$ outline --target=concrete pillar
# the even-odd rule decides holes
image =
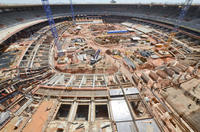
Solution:
[[[93,78],[93,89],[95,87],[96,75],[94,73]]]
[[[68,119],[69,122],[73,122],[76,115],[76,112],[75,112],[78,106],[78,103],[76,101],[72,104],[70,113]]]
[[[75,75],[72,75],[69,81],[67,82],[66,87],[70,86],[73,81],[75,77]]]
[[[83,75],[81,82],[79,86],[80,89],[85,80],[85,75]]]

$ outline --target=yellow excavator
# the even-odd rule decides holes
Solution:
[[[166,42],[165,47],[169,47],[172,43],[174,37],[176,36],[177,32],[171,32],[168,37],[167,44]]]

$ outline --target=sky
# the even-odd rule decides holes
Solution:
[[[182,3],[186,0],[116,0],[118,4],[119,3],[153,3],[151,2],[156,3],[164,3],[173,4],[178,3]],[[41,0],[0,0],[0,4],[40,4],[41,2]],[[72,0],[74,4],[75,3],[82,3],[80,4],[89,3],[110,3],[110,0]],[[69,3],[69,0],[49,0],[49,3],[52,4],[57,4],[55,3],[60,4]],[[200,0],[193,0],[193,4],[200,4]]]

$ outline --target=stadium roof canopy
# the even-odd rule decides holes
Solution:
[[[116,4],[152,4],[150,3],[155,4],[180,4],[184,3],[185,0],[142,0],[144,1],[138,0],[115,0],[116,2]],[[1,0],[0,3],[0,4],[5,5],[11,5],[9,4],[13,5],[18,4],[23,5],[23,4],[27,5],[28,3],[28,5],[35,4],[41,4],[41,0]],[[74,4],[107,4],[111,3],[111,0],[72,0]],[[69,4],[69,0],[49,0],[50,4]],[[200,4],[200,0],[193,0],[193,4]]]

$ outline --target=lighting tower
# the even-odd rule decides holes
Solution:
[[[49,1],[47,0],[41,0],[43,5],[43,7],[46,13],[46,16],[48,20],[51,31],[54,38],[54,42],[57,49],[58,56],[62,56],[61,51],[62,51],[62,47],[60,43],[59,42],[57,30],[55,26],[55,24],[52,14],[51,9],[49,3]]]

